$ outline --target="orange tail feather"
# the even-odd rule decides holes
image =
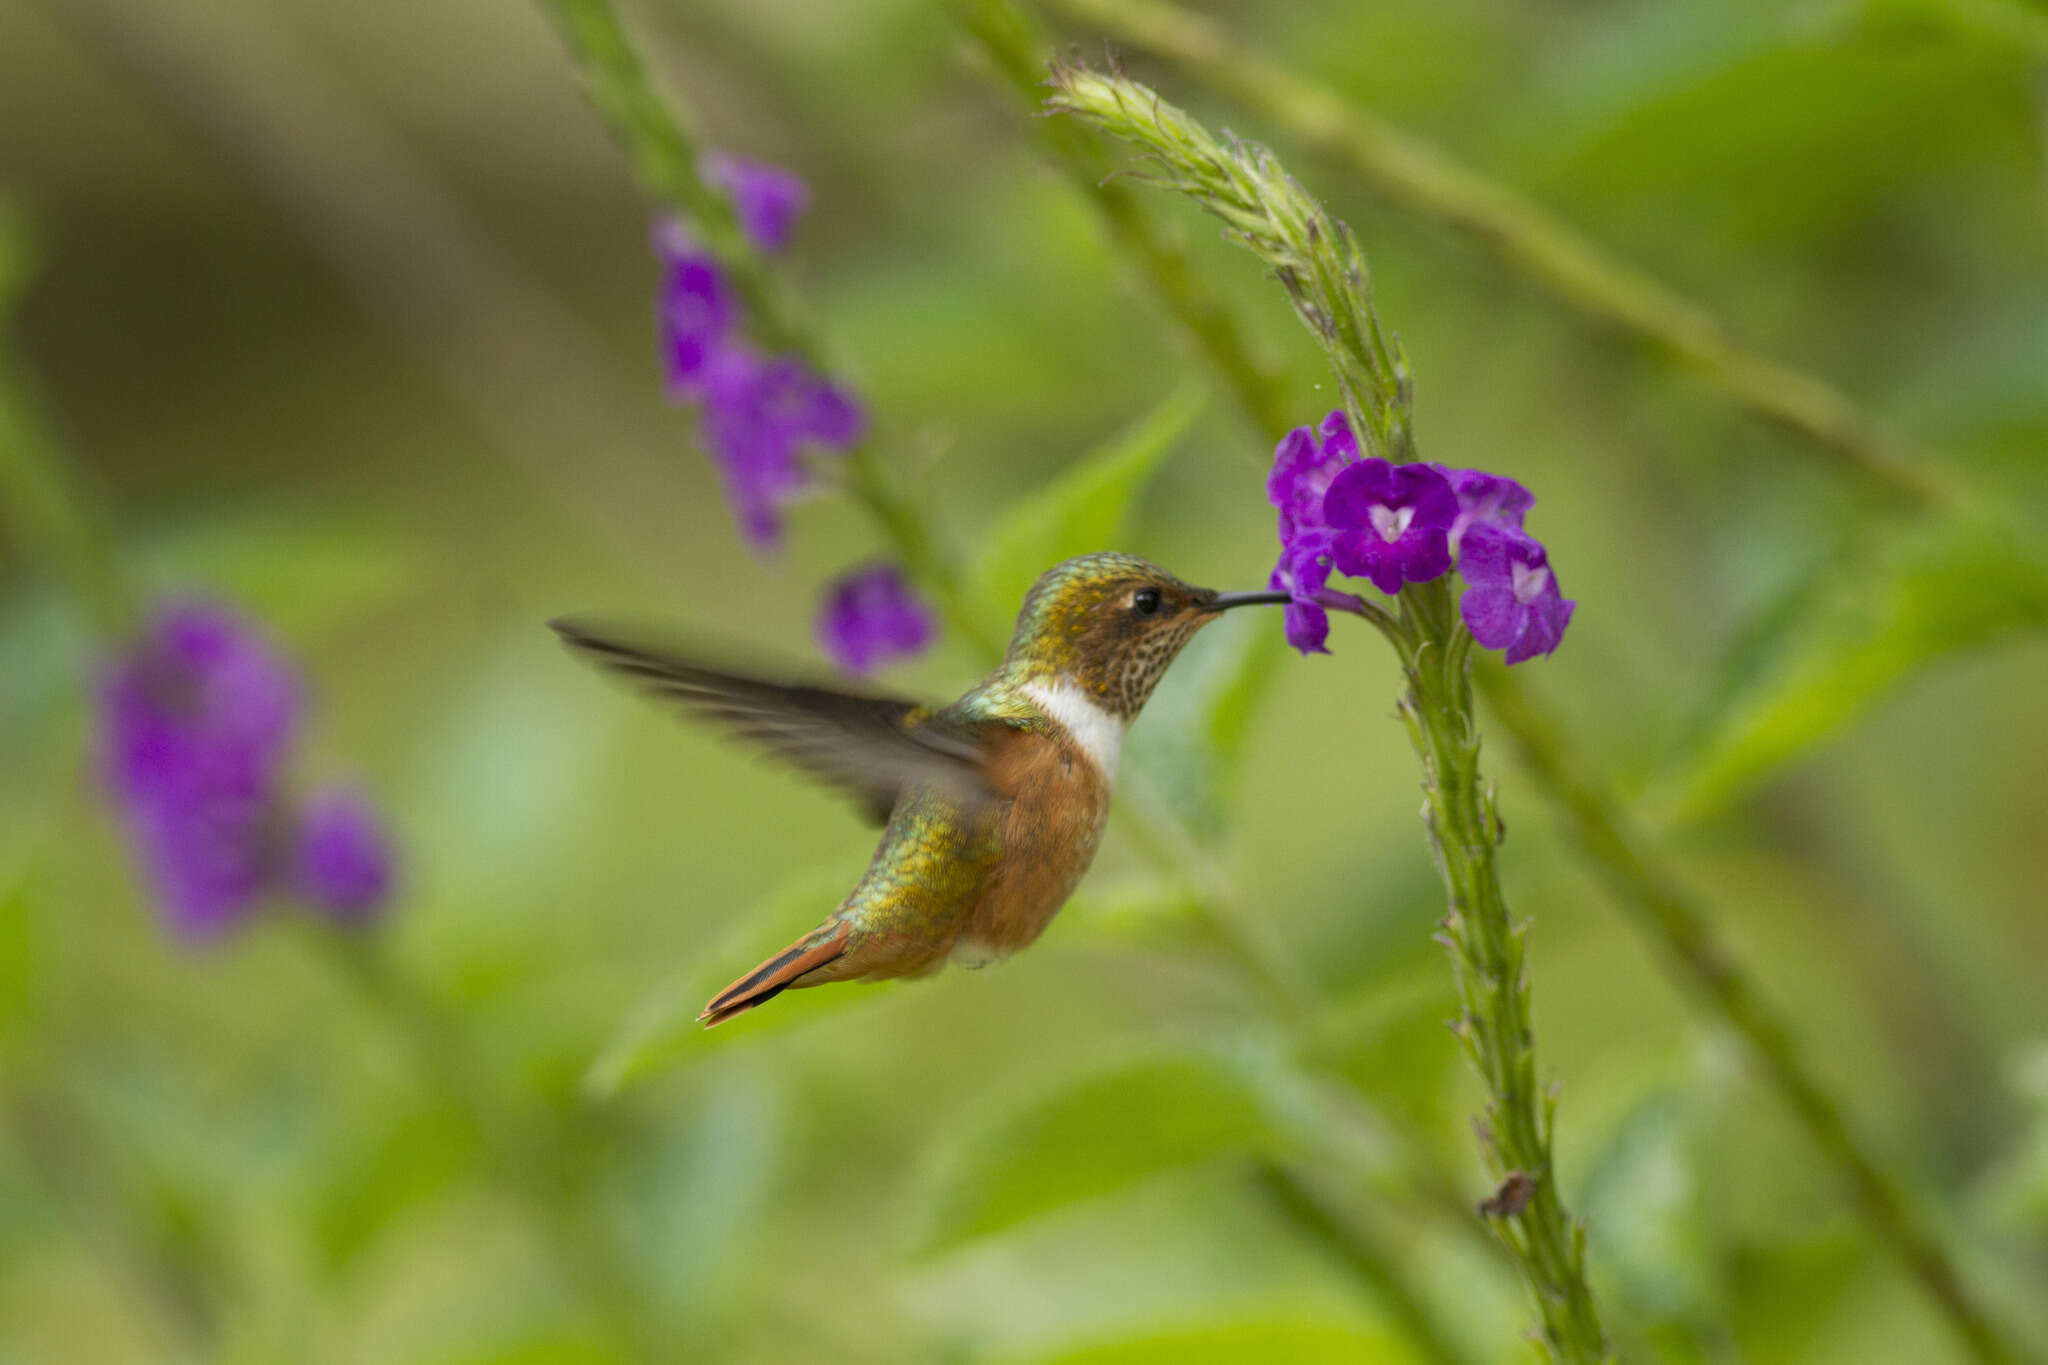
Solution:
[[[727,987],[711,1000],[698,1017],[708,1029],[761,1004],[797,984],[802,976],[839,958],[846,950],[851,930],[843,923],[827,923],[816,928]]]

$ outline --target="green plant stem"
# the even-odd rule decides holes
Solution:
[[[1732,402],[1801,436],[1865,485],[1913,505],[1947,497],[1947,483],[1907,457],[1907,452],[1846,394],[1817,376],[1773,360],[1736,340],[1710,309],[1603,251],[1598,245],[1536,203],[1461,164],[1444,151],[1349,103],[1342,96],[1265,59],[1219,22],[1162,0],[1049,0],[1055,6],[1119,39],[1172,61],[1278,123],[1306,145],[1340,157],[1391,202],[1469,234],[1506,263],[1543,283],[1573,308],[1636,337],[1698,372]]]
[[[1423,768],[1424,819],[1450,901],[1440,936],[1452,957],[1462,1010],[1454,1027],[1490,1096],[1478,1133],[1492,1173],[1501,1184],[1491,1218],[1524,1271],[1542,1318],[1542,1338],[1553,1360],[1591,1363],[1610,1359],[1585,1270],[1583,1227],[1569,1216],[1558,1193],[1552,1157],[1553,1099],[1539,1092],[1522,924],[1513,922],[1499,884],[1494,856],[1502,827],[1479,771],[1479,732],[1470,679],[1470,644],[1445,579],[1404,589],[1400,602],[1409,632],[1400,650],[1408,687],[1399,708]]]
[[[2026,1358],[1978,1304],[1905,1189],[1877,1164],[1852,1130],[1841,1108],[1802,1061],[1789,1025],[1733,961],[1714,934],[1706,910],[1653,851],[1645,835],[1600,778],[1576,758],[1553,720],[1505,669],[1490,666],[1481,672],[1480,686],[1494,715],[1512,737],[1524,766],[1556,803],[1582,850],[1618,902],[1675,967],[1678,978],[1745,1040],[1764,1072],[1843,1183],[1870,1227],[1889,1245],[1949,1319],[1977,1360],[2012,1365]]]
[[[1871,1230],[1892,1249],[1948,1318],[1977,1359],[1991,1365],[2030,1359],[1973,1299],[1951,1257],[1911,1211],[1911,1202],[1855,1135],[1835,1101],[1798,1056],[1787,1031],[1740,967],[1714,943],[1706,911],[1677,889],[1682,881],[1663,855],[1637,833],[1618,796],[1581,764],[1567,764],[1563,757],[1577,750],[1502,671],[1489,669],[1481,679],[1498,721],[1514,742],[1544,794],[1580,829],[1579,847],[1596,874],[1610,885],[1632,924],[1655,943],[1681,983],[1750,1043],[1793,1114],[1840,1175]],[[1673,906],[1690,908],[1691,914],[1672,914]],[[1537,755],[1550,755],[1550,765],[1537,763]]]

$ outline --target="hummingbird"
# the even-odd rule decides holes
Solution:
[[[935,708],[908,699],[739,675],[566,618],[549,623],[572,650],[846,794],[883,833],[864,876],[824,922],[719,991],[698,1016],[710,1028],[792,989],[845,981],[922,977],[952,962],[979,968],[1034,943],[1069,897],[1095,856],[1106,824],[1123,738],[1169,666],[1199,629],[1235,606],[1286,603],[1285,591],[1221,592],[1188,585],[1145,558],[1102,552],[1068,560],[1043,573],[1026,595],[1001,666],[951,704]]]

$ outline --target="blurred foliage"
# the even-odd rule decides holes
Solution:
[[[495,274],[418,236],[435,279],[514,278],[588,335],[620,403],[450,385],[366,288],[345,231],[321,236],[222,135],[218,83],[141,42],[140,0],[0,0],[0,297],[13,299],[6,357],[119,533],[119,563],[149,590],[199,590],[259,613],[303,660],[321,707],[308,776],[358,775],[403,830],[407,893],[368,975],[284,908],[236,941],[195,953],[164,941],[94,786],[87,686],[97,644],[53,566],[0,542],[0,1360],[248,1362],[1422,1360],[1403,1318],[1253,1193],[1246,1157],[1283,1153],[1360,1195],[1360,1228],[1412,1275],[1416,1300],[1474,1360],[1521,1359],[1519,1292],[1460,1211],[1488,1193],[1470,1151],[1475,1088],[1441,1022],[1455,1007],[1427,935],[1438,915],[1385,653],[1340,620],[1330,659],[1297,659],[1246,620],[1209,632],[1169,678],[1132,737],[1132,789],[1175,813],[1201,855],[1186,878],[1225,874],[1301,996],[1285,1018],[1124,833],[1038,948],[999,969],[898,986],[796,992],[707,1036],[689,1023],[707,993],[811,922],[857,873],[870,842],[837,802],[597,685],[563,657],[538,623],[574,608],[654,609],[773,651],[803,648],[816,584],[877,546],[844,498],[797,507],[784,560],[752,561],[653,366],[645,211],[539,14],[518,5],[217,1],[149,9],[235,68],[320,71],[481,231]],[[1673,831],[1687,871],[1862,1129],[1935,1209],[1973,1282],[2036,1346],[2048,1346],[2048,1037],[2041,534],[2048,493],[2048,147],[2036,5],[1984,3],[1245,5],[1209,6],[1266,52],[1494,174],[1717,312],[1759,349],[1832,379],[1980,497],[1942,520],[1883,521],[1788,435],[1759,427],[1435,226],[1400,215],[1166,68],[1135,67],[1209,120],[1271,140],[1360,233],[1381,309],[1413,359],[1425,455],[1510,472],[1537,491],[1554,563],[1579,608],[1566,650],[1529,673],[1604,768],[1708,818]],[[935,8],[902,0],[651,0],[630,12],[652,66],[702,112],[706,142],[795,167],[816,195],[796,264],[819,324],[877,411],[882,457],[978,563],[962,599],[1000,637],[1034,561],[1103,535],[1202,584],[1254,587],[1272,563],[1262,444],[1180,394],[1188,368],[1018,114]],[[1488,754],[1511,835],[1502,865],[1530,933],[1544,1052],[1570,1102],[1558,1155],[1628,1360],[1959,1360],[1938,1318],[1847,1212],[1803,1137],[1601,901],[1524,780]],[[1192,217],[1173,225],[1312,419],[1333,393],[1279,295]],[[588,436],[537,460],[478,417],[478,403],[583,414]],[[988,660],[961,639],[891,682],[932,696],[959,690]],[[534,341],[454,328],[449,348]]]

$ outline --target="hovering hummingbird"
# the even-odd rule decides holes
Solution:
[[[1032,944],[1060,909],[1093,859],[1105,826],[1124,733],[1193,633],[1233,606],[1287,602],[1284,591],[1222,592],[1190,586],[1143,558],[1105,552],[1068,560],[1043,574],[1027,594],[1002,665],[952,704],[938,709],[906,700],[740,676],[613,637],[571,619],[550,623],[572,649],[850,795],[884,834],[860,883],[822,923],[718,993],[698,1016],[709,1028],[792,989],[843,981],[924,976],[952,961],[981,966]]]

